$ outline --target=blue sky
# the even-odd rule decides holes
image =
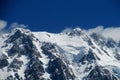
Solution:
[[[42,31],[55,32],[59,32],[65,28],[68,27],[72,27],[79,26],[82,28],[86,29],[93,28],[99,25],[102,25],[106,27],[116,27],[120,26],[120,7],[119,5],[120,1],[118,0],[0,0],[0,19],[4,20],[8,22],[8,24],[15,22],[19,22],[17,23],[28,25],[28,28],[34,31]]]

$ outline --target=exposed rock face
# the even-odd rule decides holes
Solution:
[[[14,59],[12,63],[10,64],[9,68],[11,68],[15,70],[18,69],[20,69],[21,65],[22,67],[23,61],[17,60],[19,59]]]
[[[63,57],[58,54],[57,55],[57,51],[55,45],[50,43],[43,43],[43,46],[41,47],[42,49],[44,54],[48,56],[50,59],[48,63],[48,67],[47,70],[50,75],[52,80],[67,80],[71,79],[74,80],[75,78],[74,74],[72,73],[72,69],[71,71],[68,65],[68,64],[65,63],[63,59],[62,61]]]
[[[19,76],[18,71],[19,73],[19,69],[20,71],[23,65],[24,67],[26,64],[26,69],[24,69],[23,75],[25,80],[38,80],[45,79],[41,76],[45,73],[43,66],[43,63],[38,59],[42,57],[38,51],[36,47],[33,42],[34,40],[33,41],[34,37],[36,39],[32,34],[33,33],[29,33],[29,35],[24,34],[26,33],[25,31],[25,33],[18,29],[18,30],[5,41],[7,46],[9,46],[9,44],[13,44],[9,50],[7,51],[8,53],[8,57],[9,57],[14,60],[11,63],[8,63],[6,59],[1,60],[1,63],[5,63],[1,65],[2,67],[0,68],[2,68],[8,65],[9,64],[8,68],[8,71],[11,72],[13,71],[14,72],[14,76],[12,75],[8,76],[7,79],[10,80],[16,79],[20,80],[24,79],[23,78]],[[23,56],[27,56],[26,57],[28,61],[25,65],[24,61],[24,59],[23,61],[21,57]]]
[[[60,58],[55,58],[57,59],[51,60],[49,62],[48,72],[51,74],[51,79],[54,80],[67,80],[71,79],[74,80],[75,76],[70,73],[69,71],[69,67],[65,65],[65,62],[64,64]]]
[[[4,68],[4,67],[8,66],[9,63],[8,63],[7,59],[1,59],[0,62],[0,69]]]
[[[28,64],[26,71],[25,69],[25,74],[26,80],[43,80],[41,79],[45,80],[44,79],[42,76],[45,72],[43,66],[42,67],[43,63],[36,57],[34,58],[32,58]]]
[[[80,59],[80,62],[83,64],[85,64],[85,62],[93,63],[95,60],[100,60],[100,58],[93,52],[92,52],[91,48],[88,52],[89,53],[85,55],[81,58],[83,59]]]
[[[34,36],[31,34],[27,35],[24,33],[23,33],[18,29],[14,34],[10,36],[8,40],[5,41],[8,43],[13,43],[14,44],[8,52],[8,55],[11,56],[15,56],[15,54],[18,54],[19,56],[22,55],[26,55],[30,57],[34,56],[37,55],[35,56],[40,56],[40,53],[37,51],[35,46],[32,41],[33,41]],[[30,54],[33,53],[35,54]]]
[[[86,79],[87,80],[119,80],[115,77],[117,76],[114,76],[109,70],[102,68],[104,67],[99,66],[95,66],[95,67],[89,74]]]

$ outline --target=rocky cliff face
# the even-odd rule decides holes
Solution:
[[[19,28],[15,28],[12,32],[5,34],[3,34],[0,38],[1,42],[0,43],[0,79],[3,80],[119,80],[120,78],[120,56],[119,50],[120,52],[119,42],[117,42],[111,39],[107,39],[103,37],[100,35],[94,33],[91,35],[87,35],[85,32],[78,28],[72,30],[72,31],[64,33],[60,33],[56,34],[44,32],[32,32],[26,29]]]

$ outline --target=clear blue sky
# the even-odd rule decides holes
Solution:
[[[102,25],[107,27],[114,26],[120,26],[120,0],[0,0],[0,19],[2,19],[8,21],[8,23],[17,22],[21,24],[24,24],[29,26],[28,28],[34,31],[42,31],[55,32],[59,32],[65,28],[66,27],[71,27],[80,26],[85,29],[87,29],[95,27],[99,25]]]

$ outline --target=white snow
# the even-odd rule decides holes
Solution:
[[[28,58],[25,56],[23,55],[19,58],[22,62],[23,60],[23,65],[22,66],[18,71],[19,76],[23,78],[24,80],[25,78],[25,77],[24,73],[27,67],[27,63],[29,62]]]

